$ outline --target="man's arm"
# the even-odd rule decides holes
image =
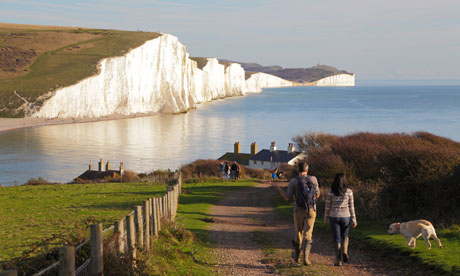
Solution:
[[[276,188],[282,197],[287,201],[289,201],[289,199],[281,188],[275,183],[274,182],[270,182],[271,185]]]
[[[318,181],[316,177],[315,176],[311,176],[311,180],[313,184],[315,187],[316,194],[316,198],[317,200],[320,196],[320,190]]]
[[[285,193],[276,183],[270,182],[272,186],[274,186],[279,192],[283,198],[287,201],[288,201],[293,197],[294,191],[295,179],[291,179],[290,183],[289,181],[287,192]]]

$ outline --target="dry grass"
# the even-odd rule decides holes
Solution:
[[[0,21],[0,32],[18,31],[27,30],[37,30],[35,31],[42,30],[64,30],[75,29],[75,27],[61,26],[38,25],[21,24],[9,23],[1,23]]]

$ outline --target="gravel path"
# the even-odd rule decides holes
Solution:
[[[314,231],[314,241],[311,258],[313,265],[308,267],[294,264],[289,258],[291,250],[290,241],[293,233],[292,224],[286,223],[275,214],[272,207],[272,199],[276,192],[268,183],[261,183],[257,186],[229,193],[226,197],[209,211],[214,220],[210,227],[212,239],[218,244],[214,250],[218,261],[218,272],[222,275],[365,275],[404,275],[408,272],[399,267],[393,267],[377,262],[362,252],[357,252],[350,247],[350,262],[342,267],[333,267],[333,261],[332,250],[329,238],[329,233],[318,233]]]

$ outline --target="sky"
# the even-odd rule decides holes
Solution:
[[[263,65],[277,65],[294,68],[325,64],[355,73],[358,80],[460,80],[460,0],[388,0],[384,1],[366,0],[173,0],[60,0],[0,0],[0,22],[43,25],[72,26],[111,29],[152,31],[174,34],[185,44],[190,55],[222,58],[245,62],[256,62]]]

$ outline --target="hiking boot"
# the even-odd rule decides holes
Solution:
[[[291,256],[295,263],[296,262],[297,264],[300,254],[300,247],[299,243],[298,243],[293,240],[292,239],[292,243],[294,250],[294,252],[292,252]]]
[[[342,254],[343,262],[346,263],[347,263],[349,259],[348,256],[348,250],[349,238],[348,237],[344,238],[344,239],[342,243],[342,246],[341,251],[342,249]]]
[[[341,245],[342,244],[338,243],[334,245],[334,253],[335,251],[336,259],[334,265],[337,266],[342,266],[342,256]]]
[[[302,244],[303,256],[303,264],[308,266],[312,264],[310,260],[309,259],[310,252],[312,245],[312,241],[310,240],[304,240]]]

